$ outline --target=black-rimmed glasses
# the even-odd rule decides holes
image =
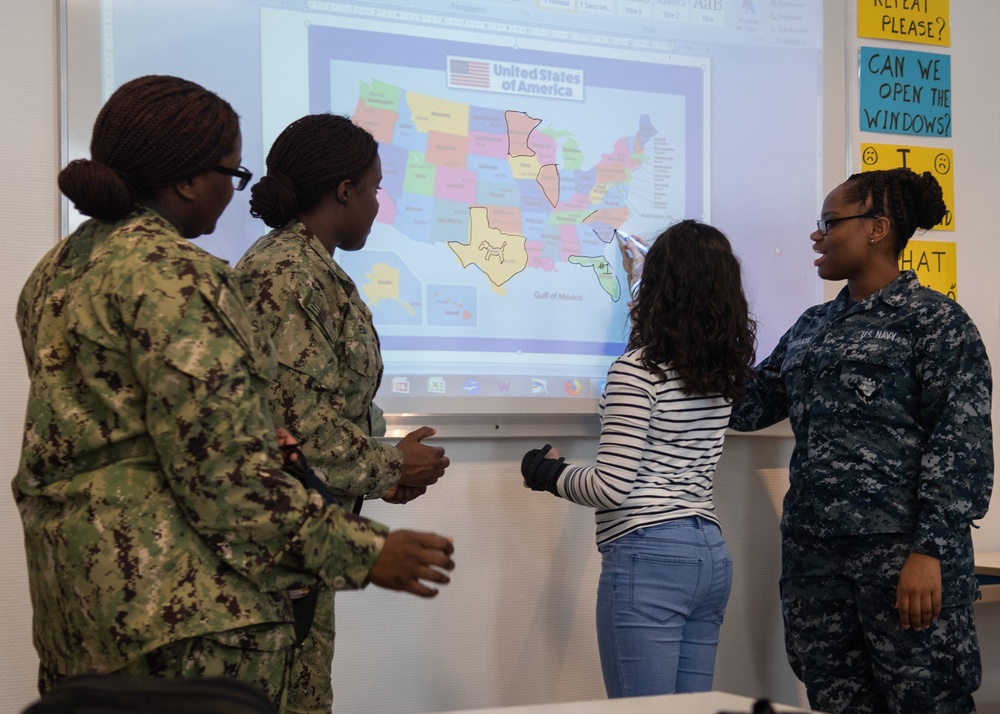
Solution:
[[[821,219],[817,220],[817,228],[822,235],[827,235],[832,226],[839,222],[852,219],[865,218],[877,218],[880,216],[873,214],[860,214],[850,216],[827,219]]]
[[[252,172],[242,166],[234,169],[218,165],[211,168],[211,170],[234,178],[234,189],[241,192],[248,184],[253,176]]]

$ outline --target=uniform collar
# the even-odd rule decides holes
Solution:
[[[834,315],[841,315],[854,310],[868,310],[881,302],[891,307],[897,308],[906,304],[912,295],[920,286],[919,280],[913,270],[906,270],[890,283],[857,303],[851,303],[847,286],[843,288],[833,302],[832,306]]]
[[[160,224],[165,229],[181,237],[176,227],[166,218],[156,210],[148,206],[141,204],[136,204],[135,208],[126,218],[121,220],[120,223],[129,223],[138,220],[149,221]]]
[[[337,263],[333,260],[332,256],[317,236],[309,231],[302,222],[296,219],[292,219],[285,227],[280,230],[292,233],[299,237],[306,244],[306,249],[312,251],[340,280],[349,280],[349,277]]]

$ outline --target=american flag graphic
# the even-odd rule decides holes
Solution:
[[[449,59],[449,73],[450,85],[485,88],[490,88],[490,62],[455,59]]]

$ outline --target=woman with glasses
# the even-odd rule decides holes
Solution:
[[[808,309],[759,365],[742,401],[734,406],[732,428],[742,431],[756,430],[789,417],[795,438],[782,519],[783,541],[781,591],[788,658],[816,710],[834,713],[897,712],[975,712],[972,693],[980,684],[981,668],[972,604],[979,594],[973,570],[972,522],[986,514],[992,485],[991,370],[979,332],[963,309],[950,298],[920,285],[913,271],[900,272],[898,259],[917,228],[931,229],[947,215],[941,189],[934,177],[903,168],[855,174],[827,195],[813,240],[819,276],[847,283],[835,300]]]
[[[740,266],[727,238],[714,227],[688,219],[669,228],[654,241],[643,259],[642,276],[630,313],[632,324],[627,351],[611,365],[601,402],[602,426],[596,465],[569,465],[549,446],[526,453],[521,470],[526,486],[596,509],[597,545],[603,559],[597,598],[597,635],[605,688],[610,698],[711,690],[720,629],[732,585],[732,564],[713,504],[713,479],[734,401],[751,375],[756,330],[743,291]],[[631,263],[630,280],[635,277],[642,252],[631,239],[625,265]]]
[[[59,174],[59,187],[89,219],[42,258],[21,292],[17,317],[31,380],[21,459],[13,487],[24,528],[42,693],[67,676],[90,673],[191,678],[217,675],[242,679],[259,687],[281,708],[295,634],[289,590],[322,582],[338,587],[362,588],[367,581],[395,589],[427,589],[417,578],[447,583],[451,544],[441,536],[395,532],[326,504],[285,471],[264,391],[275,370],[270,343],[257,334],[228,265],[185,240],[211,232],[236,189],[251,177],[240,165],[241,140],[237,114],[227,102],[196,84],[176,77],[145,76],[122,85],[96,117],[89,158],[72,162]]]
[[[442,476],[449,463],[443,448],[421,443],[436,432],[423,426],[392,446],[377,439],[385,433],[385,422],[374,400],[383,369],[378,337],[369,311],[355,284],[335,260],[335,252],[363,249],[380,206],[377,196],[382,175],[377,143],[371,134],[345,117],[328,113],[304,116],[286,127],[275,140],[267,156],[267,173],[251,189],[250,213],[274,229],[256,241],[238,263],[248,300],[260,308],[265,331],[274,340],[279,370],[269,389],[269,402],[277,420],[286,426],[309,452],[311,464],[344,508],[359,510],[362,498],[382,498],[392,503],[404,503],[419,496]],[[315,622],[296,659],[288,712],[329,712],[332,705],[331,666],[334,651],[333,594],[323,588],[318,594]]]

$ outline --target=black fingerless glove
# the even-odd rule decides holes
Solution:
[[[544,458],[551,449],[551,445],[547,444],[541,449],[531,449],[524,455],[521,465],[521,473],[529,487],[536,491],[548,491],[555,495],[559,495],[556,485],[559,476],[566,466],[562,457],[555,459]]]

